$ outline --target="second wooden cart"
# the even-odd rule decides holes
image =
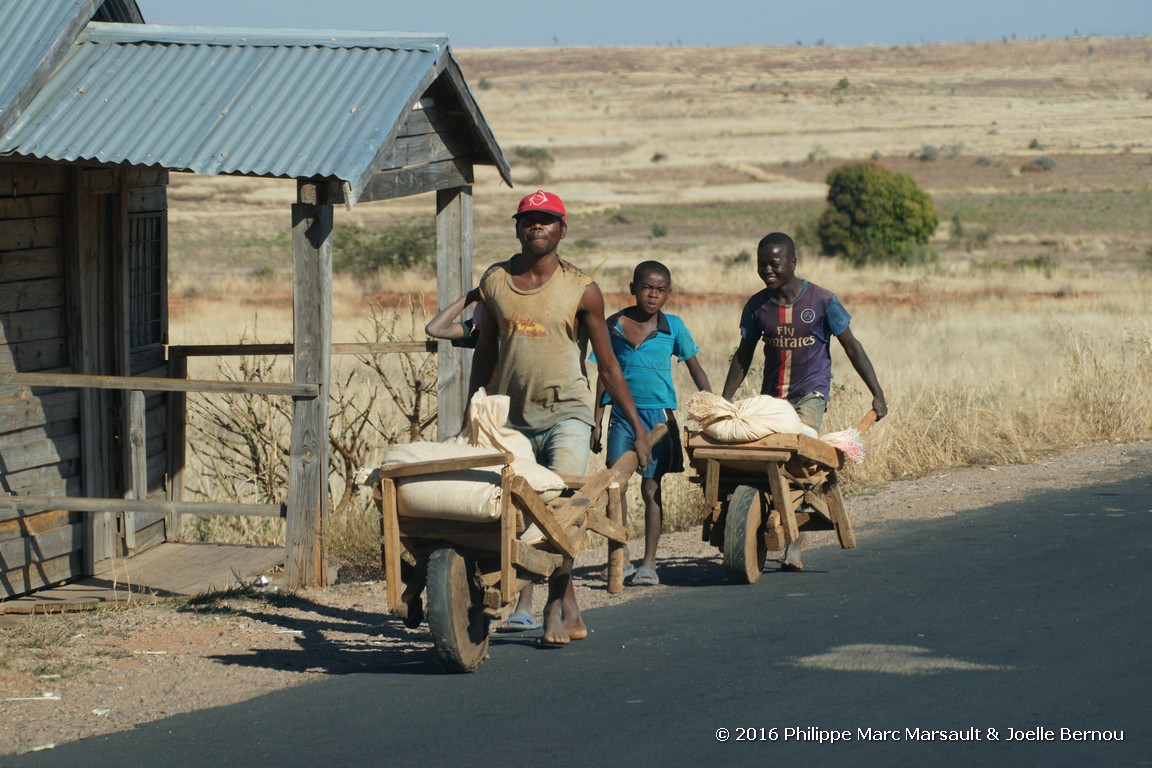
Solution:
[[[836,472],[845,465],[845,453],[825,441],[799,434],[776,434],[748,443],[722,443],[698,432],[688,431],[685,444],[693,471],[690,480],[702,486],[704,498],[703,539],[720,548],[730,582],[752,584],[760,578],[769,551],[781,550],[798,539],[801,531],[834,530],[842,548],[855,548],[856,542]],[[856,428],[862,435],[876,419],[871,411]]]

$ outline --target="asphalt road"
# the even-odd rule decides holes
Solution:
[[[278,692],[238,705],[173,717],[125,732],[0,761],[5,766],[178,766],[456,765],[700,765],[722,761],[789,765],[1152,766],[1152,613],[1148,598],[1152,560],[1152,475],[1141,480],[1036,496],[1024,502],[871,532],[855,550],[819,549],[810,553],[804,573],[767,572],[755,586],[728,586],[716,564],[675,563],[662,570],[676,589],[587,614],[591,638],[560,650],[542,649],[523,636],[493,641],[490,659],[473,675],[443,675],[431,650],[382,658],[376,670]]]

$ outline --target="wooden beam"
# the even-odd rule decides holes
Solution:
[[[437,294],[439,307],[444,307],[453,302],[471,288],[473,245],[473,211],[471,186],[437,191]],[[449,343],[440,343],[438,352],[437,413],[438,440],[444,441],[459,432],[467,405],[466,401],[472,354],[471,350],[455,347]]]
[[[124,376],[113,376],[77,374],[0,372],[0,386],[25,386],[64,387],[103,390],[226,393],[237,393],[299,397],[316,397],[320,390],[319,385],[308,383],[244,382]]]
[[[328,398],[331,363],[332,289],[332,252],[333,208],[327,200],[320,200],[315,204],[297,203],[292,206],[294,273],[294,372],[296,385],[318,387],[317,395],[294,398],[292,420],[286,540],[285,582],[288,589],[325,585],[327,580],[326,533],[329,500],[326,493],[328,464]]]
[[[373,177],[356,202],[366,202],[384,200],[410,196],[422,193],[470,186],[473,182],[471,159],[446,160],[410,168],[403,168],[381,171]]]
[[[460,471],[461,470],[511,464],[514,459],[514,454],[507,452],[494,452],[485,454],[398,464],[386,464],[377,469],[377,477],[400,478]]]
[[[293,345],[289,343],[271,343],[267,344],[176,345],[169,347],[170,354],[178,354],[188,357],[216,357],[233,356],[290,355],[294,353]],[[383,342],[359,342],[333,343],[331,347],[333,355],[408,353],[437,352],[437,343],[433,340],[417,340],[413,341]]]
[[[18,513],[37,514],[41,512],[62,510],[91,513],[115,513],[127,511],[143,513],[192,514],[210,516],[243,516],[284,517],[286,513],[283,505],[204,502],[181,502],[87,497],[81,496],[8,496],[0,496],[0,521],[14,520],[24,516]]]

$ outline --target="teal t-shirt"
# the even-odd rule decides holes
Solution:
[[[679,317],[662,312],[657,316],[657,328],[636,347],[630,343],[619,326],[620,311],[606,319],[613,350],[621,366],[637,409],[677,408],[677,400],[671,373],[671,360],[674,355],[681,362],[697,355],[699,350],[687,328]],[[605,392],[604,405],[611,401]]]

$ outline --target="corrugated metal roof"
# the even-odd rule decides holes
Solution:
[[[0,142],[0,151],[63,161],[88,160],[158,166],[210,174],[245,174],[293,178],[328,177],[354,182],[368,171],[413,104],[452,60],[446,35],[328,31],[219,29],[91,23],[80,36],[66,60]],[[495,147],[497,165],[504,159]]]
[[[0,28],[0,130],[17,116],[34,94],[40,80],[47,78],[55,64],[54,60],[62,57],[73,40],[93,14],[96,0],[5,0]]]

